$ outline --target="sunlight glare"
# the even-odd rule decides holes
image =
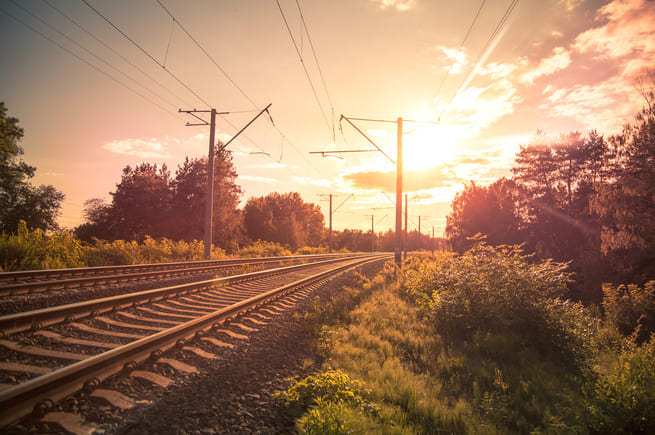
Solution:
[[[418,128],[412,133],[405,136],[403,147],[403,165],[406,170],[422,170],[432,168],[452,159],[456,153],[456,130],[452,126],[439,124],[440,125],[425,125]]]

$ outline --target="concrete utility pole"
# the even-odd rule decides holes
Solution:
[[[407,251],[408,247],[407,243],[408,227],[408,194],[405,194],[405,207],[404,228],[404,234],[403,255],[403,259],[406,259],[407,255]]]
[[[402,117],[397,117],[397,147],[396,170],[396,219],[395,248],[394,257],[396,265],[401,266],[402,262],[401,246],[403,246],[402,239],[402,211],[403,173],[402,150],[402,135],[403,121]],[[405,234],[405,252],[406,250],[406,232]]]
[[[340,121],[346,120],[349,124],[375,147],[375,150],[368,149],[362,150],[329,150],[310,152],[310,154],[320,154],[324,157],[328,155],[355,152],[373,152],[378,151],[384,155],[390,162],[396,165],[396,200],[395,202],[396,210],[395,241],[394,254],[395,263],[400,268],[402,264],[403,241],[402,222],[402,181],[403,177],[402,146],[403,122],[412,122],[436,124],[440,122],[431,122],[404,120],[399,116],[396,121],[375,119],[355,118],[349,118],[341,114]],[[372,140],[360,129],[352,122],[353,120],[360,121],[372,122],[395,123],[397,127],[397,155],[396,162],[392,159]]]
[[[214,147],[215,139],[216,115],[227,115],[231,112],[218,112],[213,108],[209,110],[185,110],[179,109],[177,113],[187,113],[201,122],[194,124],[187,122],[185,126],[210,126],[208,161],[207,169],[208,179],[205,214],[204,243],[204,255],[207,260],[211,259],[211,249],[213,241],[212,237],[213,221],[213,204],[214,172],[214,161],[215,151]],[[260,112],[225,144],[220,149],[224,149],[261,115],[269,109],[272,104],[270,104]],[[209,122],[197,115],[197,113],[210,113],[210,120]]]
[[[211,109],[210,132],[208,158],[207,175],[208,173],[208,182],[206,198],[205,223],[205,228],[204,255],[207,260],[211,259],[211,248],[213,241],[212,237],[213,219],[213,204],[214,172],[214,151],[215,129],[216,121],[215,123],[216,109]]]
[[[434,249],[435,237],[434,226],[432,226],[432,232],[431,249],[433,255],[434,253]]]
[[[424,218],[429,218],[429,216],[418,216],[418,250],[422,249],[421,248],[421,219]],[[429,234],[428,235],[429,237]]]
[[[375,238],[374,223],[374,215],[371,215],[371,232],[372,236],[371,251],[372,253],[375,252],[375,242],[376,236]]]
[[[329,223],[328,240],[328,252],[332,254],[332,216],[333,212],[332,207],[332,203],[333,195],[331,194],[319,194],[318,196],[322,197],[323,198],[328,197],[329,199],[329,210],[328,219]]]
[[[329,233],[328,237],[329,253],[332,253],[332,194],[329,194]]]

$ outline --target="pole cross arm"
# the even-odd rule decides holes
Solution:
[[[397,163],[387,155],[380,147],[363,132],[347,117],[342,114],[340,118],[340,122],[345,119],[350,125],[354,128],[365,138],[380,152],[393,164]]]

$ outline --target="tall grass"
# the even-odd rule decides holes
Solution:
[[[627,338],[621,335],[610,313],[603,322],[582,306],[559,299],[568,279],[564,265],[551,262],[534,262],[516,247],[493,248],[481,244],[461,256],[447,254],[408,259],[399,284],[392,279],[390,268],[370,282],[365,280],[315,304],[313,313],[306,316],[316,337],[316,346],[325,359],[322,370],[344,374],[370,392],[364,398],[371,405],[365,409],[334,397],[319,397],[297,421],[299,433],[320,433],[321,428],[336,433],[352,433],[357,430],[374,433],[655,433],[655,338],[640,343],[637,331]],[[632,290],[638,300],[651,290],[649,286]]]

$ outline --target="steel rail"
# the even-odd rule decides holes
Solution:
[[[0,272],[0,282],[11,281],[15,281],[23,279],[31,279],[56,278],[60,276],[66,277],[115,273],[128,273],[140,271],[151,271],[161,269],[180,269],[213,265],[222,265],[245,264],[266,260],[271,261],[281,261],[297,259],[307,259],[337,257],[345,257],[353,254],[311,254],[309,255],[261,257],[238,258],[215,260],[209,260],[180,262],[110,266],[102,266],[82,268],[47,269],[5,272]]]
[[[319,255],[315,256],[269,257],[228,260],[221,263],[209,262],[214,264],[207,264],[197,267],[179,267],[179,265],[198,264],[203,262],[183,263],[165,263],[169,266],[153,265],[138,265],[145,271],[131,272],[136,266],[126,266],[122,273],[108,275],[98,274],[76,278],[57,279],[53,280],[24,282],[0,285],[0,296],[10,296],[29,293],[39,289],[44,290],[59,288],[65,289],[102,284],[109,284],[149,279],[164,276],[188,275],[248,265],[260,265],[286,261],[303,260],[310,260],[335,257]],[[112,266],[104,271],[113,272],[115,268],[124,266]],[[60,269],[51,271],[59,276],[68,276],[64,273],[57,273]],[[79,274],[88,269],[64,269],[71,271],[80,271]],[[36,271],[38,276],[46,276],[38,274],[48,271]],[[27,272],[9,272],[25,274]],[[339,258],[347,258],[343,256]]]
[[[347,269],[357,267],[369,262],[378,261],[388,257],[388,255],[352,259],[349,263],[271,290],[177,326],[89,358],[28,381],[0,392],[0,426],[4,426],[34,411],[47,411],[57,401],[80,390],[89,393],[99,385],[101,381],[123,370],[128,372],[134,369],[138,364],[150,359],[154,361],[161,357],[163,352],[175,346],[183,346],[190,337],[200,337],[210,328],[220,328],[225,322],[266,303],[281,297],[294,289],[303,288],[337,274]]]
[[[211,286],[230,284],[285,273],[290,271],[299,270],[323,264],[327,264],[344,260],[343,258],[334,258],[326,260],[265,270],[227,277],[216,278],[195,282],[130,293],[98,299],[23,312],[19,313],[0,316],[0,336],[4,336],[18,332],[25,331],[30,329],[37,330],[43,327],[64,321],[74,321],[79,318],[102,313],[122,308],[136,303],[143,302],[161,300],[170,296],[203,290]]]

